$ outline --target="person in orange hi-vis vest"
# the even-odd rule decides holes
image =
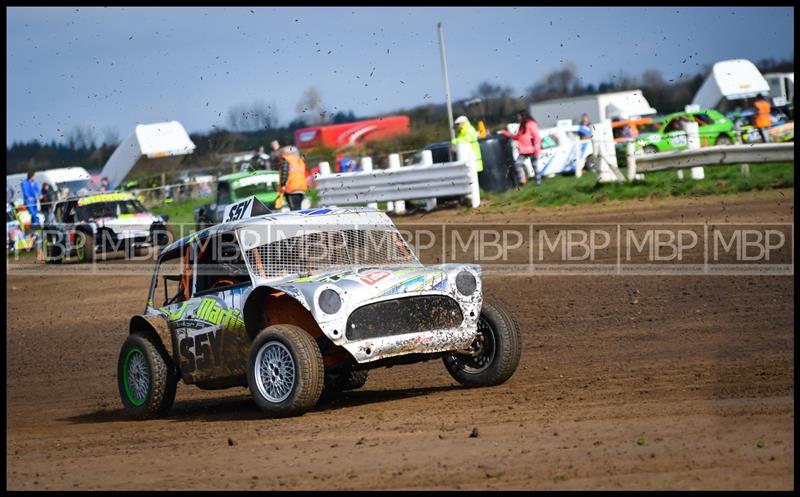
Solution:
[[[306,164],[297,152],[291,147],[286,147],[281,155],[282,160],[280,170],[280,192],[286,197],[290,210],[300,210],[302,202],[308,189],[306,174],[307,172]]]
[[[768,130],[771,125],[771,107],[768,101],[762,93],[754,102],[755,116],[754,126],[761,134],[764,143],[769,143],[770,139]]]

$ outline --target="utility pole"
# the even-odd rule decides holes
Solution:
[[[448,118],[451,141],[455,138],[453,117],[450,92],[447,68],[445,49],[443,30],[441,21],[437,25],[438,29],[440,49],[440,53],[442,61],[442,66],[445,88],[446,101],[447,105]]]

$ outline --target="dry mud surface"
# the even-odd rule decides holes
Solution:
[[[452,380],[439,360],[372,371],[365,388],[326,399],[302,417],[277,420],[264,419],[244,388],[209,392],[181,384],[169,418],[142,422],[126,421],[117,392],[115,367],[129,317],[143,309],[150,276],[21,276],[7,277],[7,489],[581,489],[794,489],[794,289],[792,276],[486,276],[484,291],[505,301],[520,323],[524,347],[519,370],[506,384],[489,389],[465,389]],[[793,222],[793,189],[735,196],[623,203],[487,215],[442,211],[409,219],[416,222],[652,222]]]

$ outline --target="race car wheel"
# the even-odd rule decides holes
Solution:
[[[44,263],[58,264],[62,263],[64,256],[64,249],[62,245],[58,244],[57,240],[59,235],[45,232],[43,239]]]
[[[318,346],[315,340],[301,328],[293,325],[280,324],[267,327],[259,333],[251,345],[248,363],[248,383],[252,396],[261,410],[271,417],[285,417],[301,415],[316,405],[322,393],[325,374],[323,360]]]
[[[720,134],[715,143],[717,145],[732,145],[733,143],[730,137],[726,135],[722,134]]]
[[[516,323],[500,304],[489,300],[484,300],[478,322],[479,335],[471,345],[468,353],[454,353],[444,356],[443,361],[450,375],[463,385],[471,387],[492,386],[501,384],[510,378],[516,370],[521,354],[521,338]]]
[[[157,346],[150,337],[142,333],[132,333],[124,342],[119,356],[117,372],[119,393],[123,404],[128,414],[135,419],[147,419],[165,415],[173,404],[176,392],[178,378],[175,367],[162,348]]]
[[[356,371],[349,371],[344,373],[326,374],[325,377],[324,393],[329,393],[357,389],[364,386],[368,377],[368,370],[358,370]]]
[[[584,170],[591,172],[593,172],[597,171],[597,161],[595,156],[594,155],[590,155],[586,158],[584,166]]]
[[[644,154],[653,154],[658,153],[658,149],[654,146],[650,145],[646,146],[643,149]]]
[[[133,259],[136,255],[136,248],[133,242],[127,240],[123,242],[123,252],[125,259]]]
[[[94,238],[92,234],[78,231],[80,232],[76,232],[76,237],[80,237],[81,241],[77,243],[77,250],[76,248],[78,262],[82,263],[85,262],[95,262],[95,247]]]
[[[161,247],[166,246],[174,240],[174,236],[171,229],[167,226],[162,224],[154,224],[151,228],[151,238],[153,245]]]

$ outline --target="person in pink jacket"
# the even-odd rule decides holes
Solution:
[[[527,180],[523,164],[526,158],[530,158],[536,184],[541,185],[541,176],[537,167],[538,158],[541,148],[541,137],[539,133],[539,126],[535,119],[531,116],[527,110],[517,111],[517,118],[519,122],[519,127],[517,133],[513,135],[507,131],[503,131],[504,135],[515,140],[518,144],[519,156],[515,165],[517,170],[520,184],[525,184]]]

